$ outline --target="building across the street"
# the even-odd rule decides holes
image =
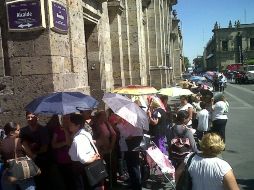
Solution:
[[[241,24],[240,21],[236,21],[233,26],[231,20],[227,28],[221,28],[217,22],[215,23],[213,31],[213,35],[211,39],[207,44],[204,51],[204,61],[205,59],[204,67],[208,70],[222,70],[226,69],[227,65],[239,63],[244,64],[249,64],[254,63],[254,24]]]
[[[79,91],[91,95],[100,101],[103,93],[111,91],[115,88],[132,84],[136,84],[152,86],[158,89],[169,86],[182,74],[182,40],[181,31],[178,25],[179,20],[172,8],[178,0],[47,0],[22,0],[18,1],[8,0],[0,2],[0,124],[1,125],[14,119],[18,121],[24,121],[24,106],[36,97],[56,91]]]
[[[204,65],[204,57],[202,56],[197,56],[197,57],[193,59],[194,69],[196,73],[197,73],[201,72],[205,70]]]

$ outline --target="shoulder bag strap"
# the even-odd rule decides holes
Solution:
[[[107,125],[107,130],[108,130],[110,134],[110,139],[112,135],[110,127],[108,122],[105,122],[106,127]],[[111,125],[111,127],[112,127],[112,126]]]
[[[94,149],[95,153],[99,154],[98,150],[97,149],[94,145],[90,140],[89,137],[86,136],[88,135],[82,134],[83,135],[87,138],[89,142],[93,149]]]
[[[187,162],[186,167],[188,169],[192,160],[192,159],[195,155],[195,153],[191,154],[193,155],[189,155],[191,156],[189,157]]]
[[[187,133],[189,129],[187,128],[186,127],[188,126],[185,126],[185,130],[183,134],[184,137]]]
[[[14,154],[16,160],[17,158],[17,154],[16,149],[17,151],[18,138],[15,138],[14,141]]]

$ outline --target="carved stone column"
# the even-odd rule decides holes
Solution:
[[[121,2],[122,1],[112,1],[108,2],[109,15],[110,31],[111,44],[112,56],[113,76],[114,80],[114,86],[115,88],[123,86],[125,86],[125,75],[123,63],[123,57],[122,36],[122,27],[121,29],[122,21],[121,15],[122,13],[124,8]]]
[[[132,0],[134,1],[125,0],[124,3],[125,8],[124,11],[124,17],[122,25],[123,27],[123,51],[128,50],[125,52],[128,52],[128,57],[125,53],[124,56],[124,67],[126,70],[127,68],[130,75],[130,83],[133,84],[140,84],[144,83],[144,74],[143,70],[145,70],[144,63],[144,58],[142,50],[144,44],[142,41],[142,26],[143,22],[142,15],[142,2],[139,0]],[[126,81],[128,82],[128,77]]]

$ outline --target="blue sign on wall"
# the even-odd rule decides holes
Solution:
[[[68,31],[68,18],[66,6],[63,5],[57,2],[53,1],[51,1],[50,4],[49,9],[50,7],[50,25],[53,30],[57,32],[66,34]]]
[[[8,25],[9,31],[27,31],[40,29],[45,28],[44,4],[43,0],[26,0],[22,1],[16,1],[6,2]]]

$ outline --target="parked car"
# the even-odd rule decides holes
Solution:
[[[246,68],[246,82],[254,82],[254,65],[247,65]]]
[[[246,78],[246,72],[244,71],[236,71],[235,76],[235,83],[237,84],[241,84],[246,83],[247,79]]]
[[[235,71],[239,70],[242,65],[241,63],[234,63],[236,64],[232,64],[228,65],[226,69],[231,71]]]
[[[189,73],[183,73],[182,76],[183,79],[187,79],[188,80],[192,75]]]

